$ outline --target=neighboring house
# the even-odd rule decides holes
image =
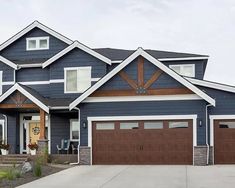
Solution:
[[[141,49],[133,50],[109,49],[111,48],[91,49],[76,41],[71,40],[36,21],[0,45],[0,112],[2,113],[0,123],[0,139],[6,140],[11,146],[11,153],[19,154],[28,153],[27,143],[38,142],[42,148],[48,140],[49,150],[51,154],[57,153],[56,145],[61,143],[61,139],[70,139],[74,145],[80,145],[80,159],[88,164],[192,164],[197,165],[209,163],[226,164],[235,163],[235,101],[235,87],[203,80],[207,64],[208,56],[192,54]]]

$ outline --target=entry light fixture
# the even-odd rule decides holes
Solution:
[[[85,121],[82,122],[82,126],[85,130],[87,127],[87,122]]]

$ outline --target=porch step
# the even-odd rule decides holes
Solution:
[[[3,156],[2,154],[0,157],[0,164],[21,164],[30,156],[28,155],[17,155],[19,154],[15,155],[11,154],[9,155]]]

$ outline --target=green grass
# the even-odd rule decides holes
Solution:
[[[7,177],[8,172],[3,170],[0,170],[0,179],[8,178]]]
[[[13,168],[9,168],[11,169],[1,170],[0,171],[0,180],[3,179],[13,180],[17,178],[21,177],[21,174],[20,173],[17,169]]]

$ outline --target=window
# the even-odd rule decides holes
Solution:
[[[219,122],[219,128],[235,128],[235,122]]]
[[[188,122],[179,122],[175,121],[177,122],[172,121],[170,122],[169,123],[169,128],[188,128]]]
[[[153,122],[144,122],[144,129],[163,129],[163,122],[157,121]]]
[[[49,49],[49,37],[34,37],[32,38],[27,38],[26,41],[26,49],[27,51],[34,50],[42,50]]]
[[[113,124],[115,123],[111,123],[107,122],[108,123],[96,123],[96,130],[114,130],[115,125]]]
[[[70,120],[70,140],[73,141],[78,141],[79,139],[79,134],[80,130],[79,123],[77,119],[75,119],[77,120],[74,119]]]
[[[91,86],[91,67],[77,67],[75,68],[65,68],[64,74],[65,78],[65,82],[64,89],[65,93],[81,93],[83,92]]]
[[[195,77],[195,65],[193,64],[182,64],[180,65],[170,65],[169,67],[177,73],[183,76],[194,77]]]
[[[122,122],[124,123],[120,123],[120,129],[138,129],[139,125],[138,126],[138,122]]]

